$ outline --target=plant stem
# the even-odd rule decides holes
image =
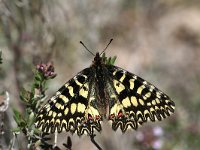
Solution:
[[[97,150],[102,150],[102,149],[99,145],[94,139],[94,137],[97,135],[90,135],[91,142],[99,149]]]

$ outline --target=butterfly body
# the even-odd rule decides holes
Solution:
[[[97,98],[96,103],[98,110],[99,111],[101,116],[105,117],[107,113],[108,108],[109,100],[107,92],[107,88],[106,84],[108,79],[106,78],[107,72],[104,62],[103,62],[101,57],[100,57],[99,53],[97,53],[94,59],[92,66],[91,65],[92,74],[94,74],[94,76],[91,75],[92,80],[91,84],[92,83],[96,84],[94,85],[95,89],[95,93],[97,93],[96,100]]]
[[[94,135],[94,129],[101,132],[101,121],[106,120],[110,120],[112,123],[112,129],[116,131],[119,127],[124,133],[128,127],[135,129],[143,123],[149,121],[162,120],[174,112],[175,106],[174,102],[165,94],[150,83],[135,75],[121,68],[108,64],[106,64],[102,57],[97,53],[91,66],[80,72],[70,80],[63,85],[53,97],[49,100],[47,104],[42,107],[36,118],[36,126],[44,132],[49,132],[53,133],[56,131],[60,132],[64,130],[74,133],[75,132],[79,135],[86,133],[90,135]]]

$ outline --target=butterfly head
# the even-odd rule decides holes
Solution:
[[[99,53],[100,52],[97,52],[94,58],[93,64],[96,65],[101,65],[103,63],[102,58]]]

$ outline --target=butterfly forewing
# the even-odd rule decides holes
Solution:
[[[101,130],[100,122],[101,118],[99,114],[97,109],[96,109],[91,105],[90,107],[90,102],[95,99],[94,94],[94,90],[91,89],[92,87],[91,81],[92,77],[90,68],[86,68],[81,72],[79,73],[73,78],[61,87],[57,92],[41,109],[38,114],[36,118],[36,123],[38,128],[41,128],[43,132],[54,133],[55,131],[60,132],[64,129],[67,131],[71,131],[72,133],[77,132],[78,135],[82,135],[85,131],[89,134],[93,134],[93,128],[99,131]],[[97,119],[94,117],[98,116]]]
[[[153,121],[157,120],[161,120],[166,117],[170,115],[170,113],[174,112],[175,105],[173,101],[165,94],[159,90],[154,86],[148,82],[139,77],[120,68],[111,65],[107,65],[107,69],[109,73],[110,77],[111,83],[113,83],[113,88],[115,92],[114,96],[117,102],[111,106],[110,111],[109,119],[112,120],[112,127],[115,131],[119,126],[124,133],[129,126],[133,128],[133,129],[137,129],[138,125],[140,125],[145,122],[149,120]]]

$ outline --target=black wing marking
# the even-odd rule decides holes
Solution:
[[[161,120],[165,118],[174,112],[175,106],[174,102],[165,94],[150,83],[137,76],[122,69],[116,66],[106,65],[106,67],[109,73],[111,86],[114,92],[112,92],[112,96],[110,104],[110,112],[109,119],[112,120],[112,127],[115,131],[119,126],[124,133],[130,125],[133,129],[137,129],[139,125],[149,120],[153,121],[157,120]]]

